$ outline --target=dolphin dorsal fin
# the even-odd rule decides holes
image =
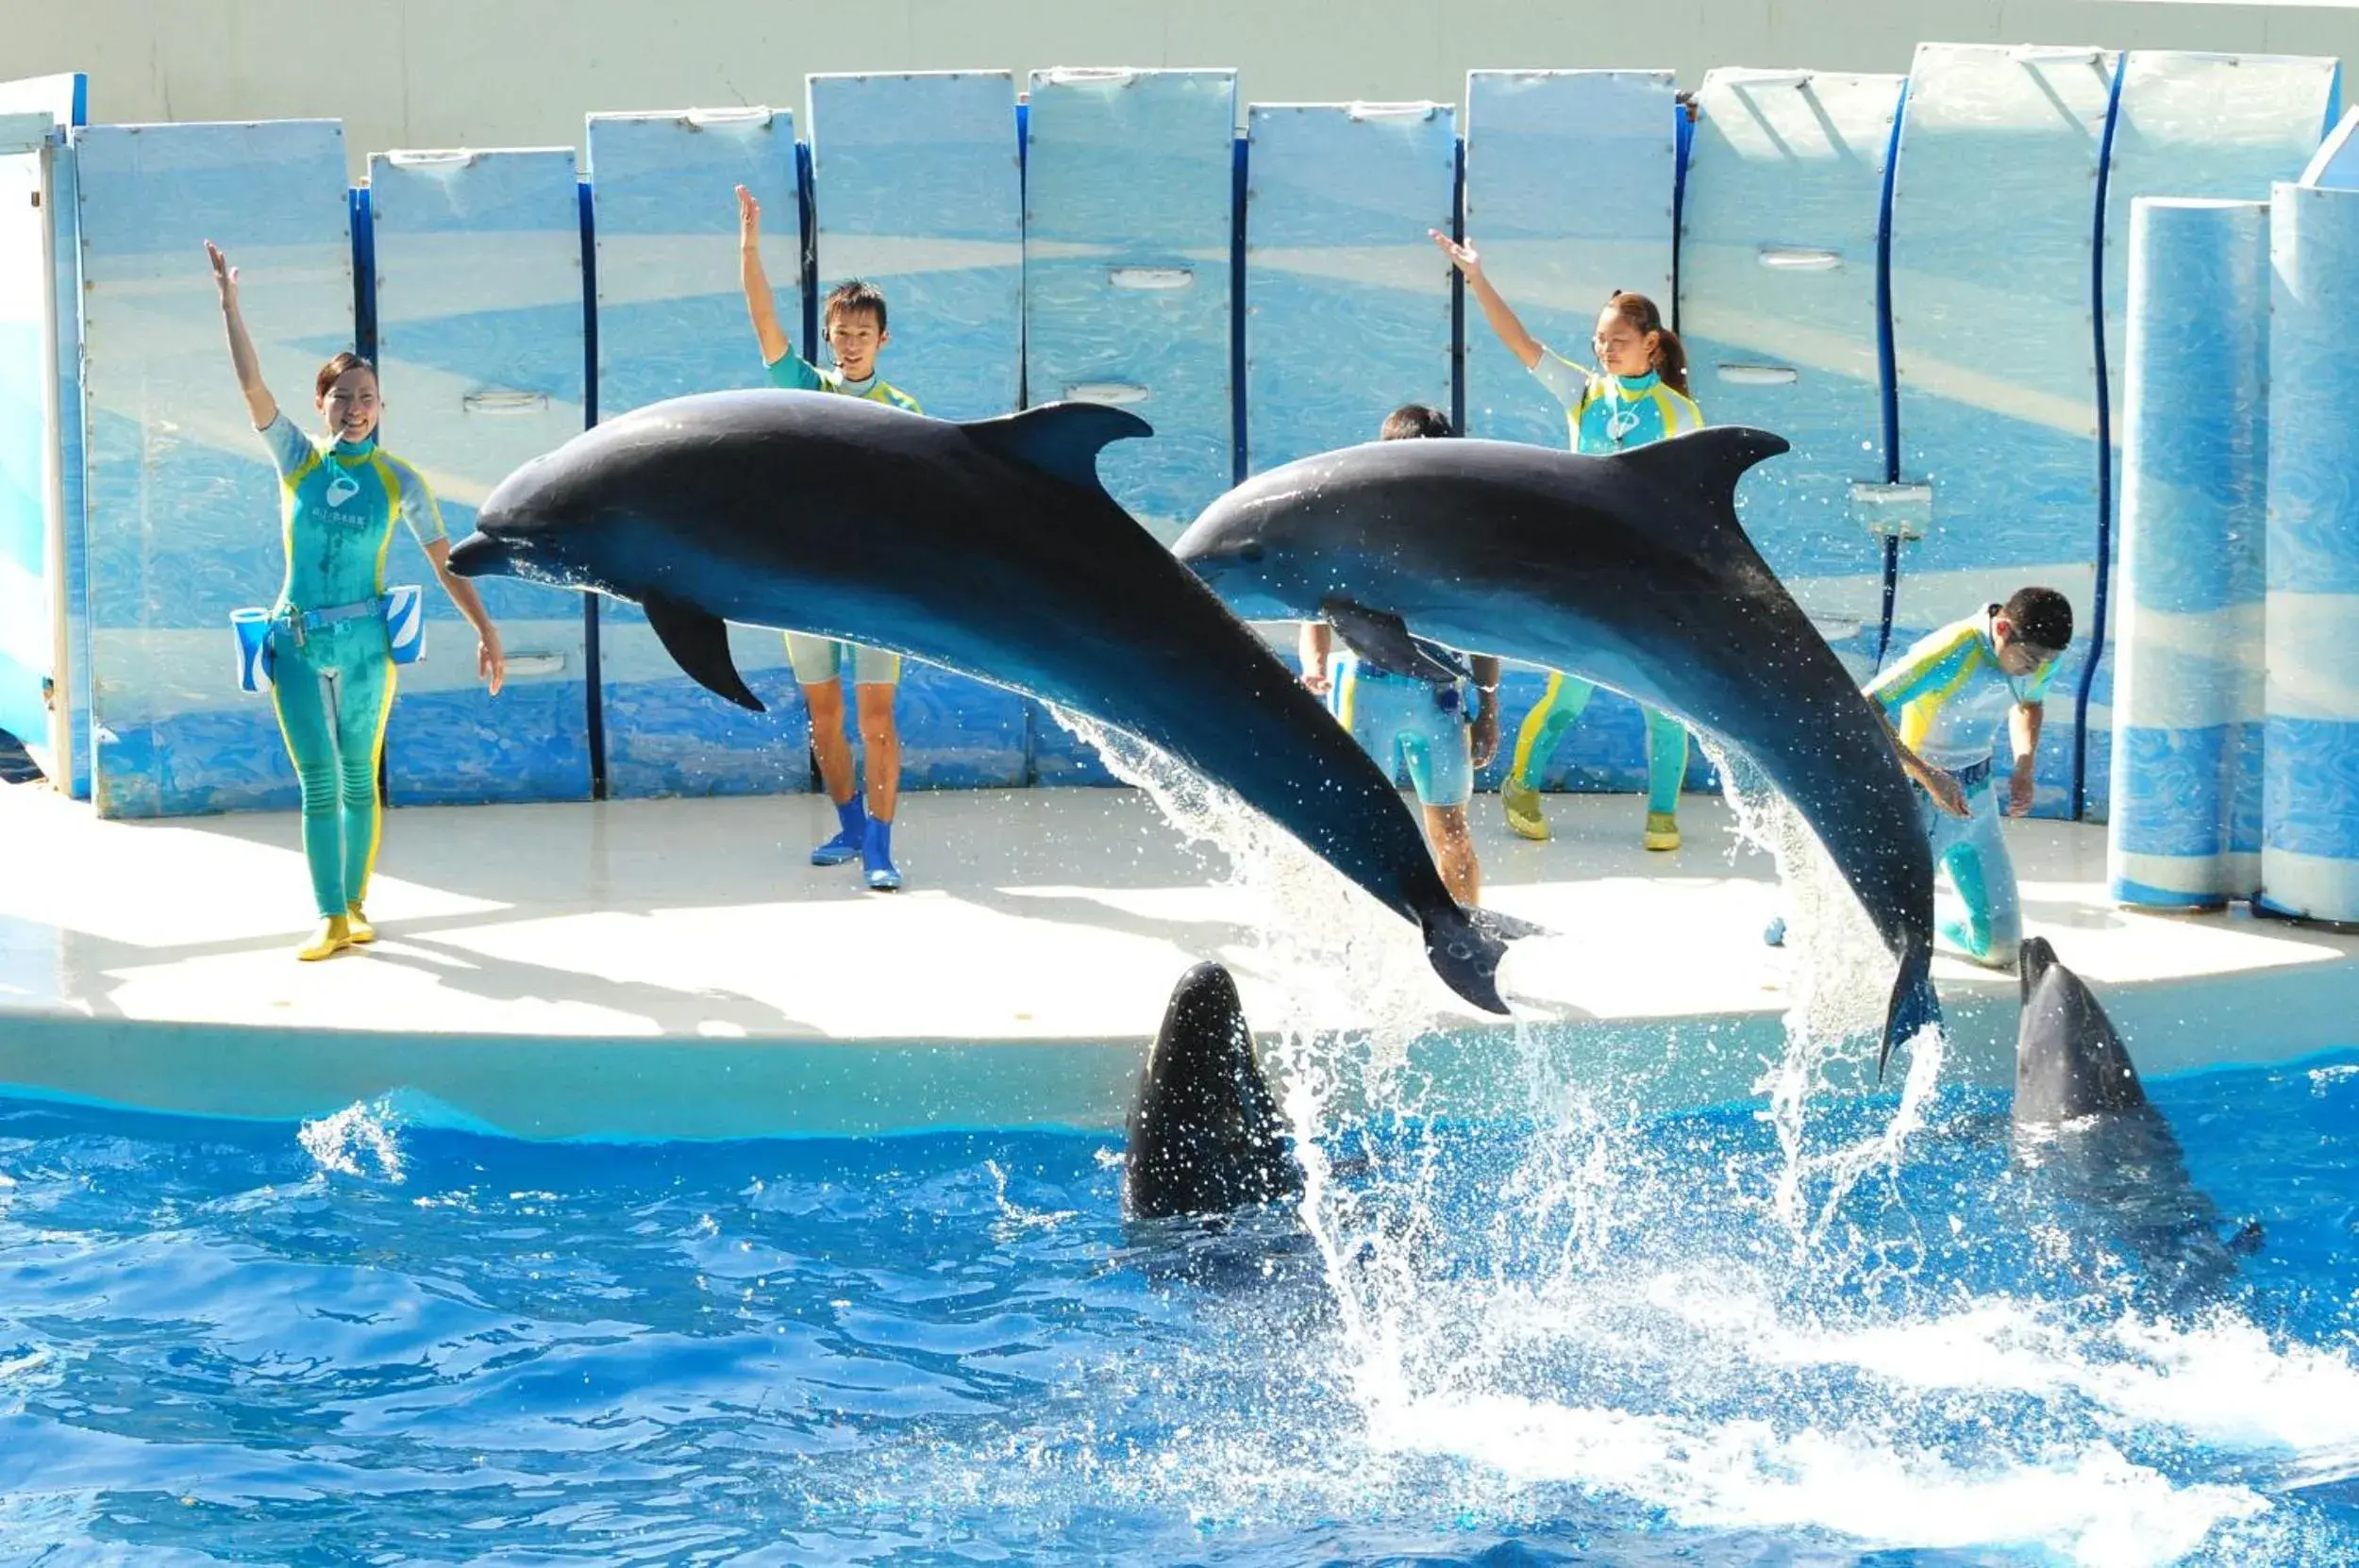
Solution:
[[[1060,402],[994,419],[968,423],[962,426],[973,440],[1006,458],[1042,471],[1087,491],[1104,492],[1095,465],[1101,448],[1119,439],[1152,436],[1152,427],[1140,417],[1114,407],[1079,402]]]
[[[1741,425],[1711,426],[1611,455],[1608,460],[1642,475],[1664,492],[1732,508],[1735,487],[1745,473],[1757,463],[1791,450],[1788,441],[1775,433]]]

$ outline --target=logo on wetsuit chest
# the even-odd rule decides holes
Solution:
[[[326,489],[325,499],[327,505],[332,508],[340,506],[359,493],[360,489],[359,482],[346,474],[338,472],[331,476]]]

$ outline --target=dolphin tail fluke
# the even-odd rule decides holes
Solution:
[[[1458,994],[1482,1010],[1504,1015],[1510,1011],[1497,987],[1497,969],[1506,951],[1506,941],[1460,907],[1450,903],[1444,913],[1427,917],[1423,923],[1428,957],[1439,976]]]
[[[1904,952],[1888,1007],[1886,1025],[1877,1068],[1880,1082],[1895,1045],[1911,1040],[1924,1026],[1942,1023],[1941,1008],[1930,976],[1931,942],[1921,938],[1911,938]]]
[[[730,655],[726,626],[720,619],[693,605],[659,592],[648,592],[640,602],[661,642],[684,673],[715,693],[751,711],[765,711],[764,705],[745,685]]]

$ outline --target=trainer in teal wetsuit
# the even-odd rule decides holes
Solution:
[[[381,815],[376,781],[396,678],[382,609],[383,566],[397,517],[423,547],[445,537],[436,502],[416,470],[367,441],[319,448],[280,411],[260,433],[279,473],[287,573],[272,615],[272,697],[301,789],[303,842],[317,908],[323,918],[340,917],[363,903],[377,847]]]
[[[1704,425],[1698,405],[1651,373],[1636,377],[1587,373],[1544,347],[1532,373],[1566,407],[1573,449],[1599,456],[1643,445]],[[1501,790],[1511,826],[1526,837],[1546,838],[1548,828],[1538,810],[1537,781],[1564,733],[1579,720],[1595,691],[1593,684],[1578,676],[1551,672],[1545,694],[1520,726],[1510,774]],[[1676,809],[1688,759],[1688,735],[1679,721],[1642,706],[1648,734],[1649,769],[1648,848],[1677,847]]]
[[[494,696],[501,690],[505,660],[500,640],[474,586],[447,571],[449,548],[433,497],[414,469],[378,450],[375,441],[381,405],[374,366],[352,352],[333,356],[314,376],[314,401],[333,443],[322,450],[286,418],[265,382],[239,305],[238,273],[209,241],[205,246],[220,298],[234,371],[253,425],[263,438],[281,479],[282,534],[287,568],[264,651],[272,671],[273,702],[300,782],[304,847],[322,926],[296,957],[316,961],[376,937],[361,909],[377,845],[379,820],[376,780],[394,684],[391,644],[381,608],[383,566],[395,517],[402,518],[424,548],[440,582],[478,635],[477,668]]]

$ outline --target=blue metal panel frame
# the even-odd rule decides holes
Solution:
[[[1896,592],[1894,646],[2035,580],[2062,590],[2073,600],[2082,630],[2051,686],[2038,774],[2038,814],[2068,815],[2082,748],[2074,694],[2102,630],[2091,624],[2100,531],[2100,368],[2093,322],[2098,190],[2119,60],[2101,49],[1928,44],[1917,50],[1896,163],[1889,245],[1901,478],[1933,485],[1932,521],[1924,541],[1902,546]]]
[[[1059,70],[1033,73],[1027,132],[1026,296],[1028,395],[1035,405],[1074,397],[1129,404],[1157,430],[1152,440],[1116,443],[1100,459],[1100,469],[1116,499],[1167,541],[1233,480],[1234,459],[1231,314],[1236,104],[1234,73]]]
[[[268,698],[239,693],[227,617],[235,607],[270,603],[284,575],[276,479],[236,391],[200,242],[220,240],[242,273],[242,298],[266,378],[297,421],[313,424],[307,397],[319,362],[353,342],[352,260],[342,127],[333,121],[87,127],[77,133],[88,447],[87,539],[95,801],[102,814],[139,816],[294,805],[294,780]]]
[[[1015,84],[1008,73],[817,75],[809,79],[809,133],[816,301],[847,277],[862,276],[886,292],[891,340],[880,359],[884,375],[937,418],[964,421],[1005,415],[1020,407],[1023,354],[1022,153],[1009,134]],[[896,715],[905,788],[1022,785],[1029,776],[1030,703],[1018,693],[959,675],[905,661]]]
[[[802,189],[791,114],[783,110],[716,110],[646,115],[594,114],[588,120],[597,316],[594,394],[600,417],[611,417],[662,398],[767,382],[738,285],[734,185],[745,183],[763,205],[763,260],[783,318],[795,322],[803,313]],[[809,721],[777,631],[732,627],[732,657],[769,712],[745,713],[681,675],[635,607],[611,601],[598,607],[607,789],[613,797],[793,792],[810,788]]]
[[[428,475],[454,542],[473,531],[476,508],[502,477],[585,427],[578,178],[571,148],[535,151],[377,154],[371,160],[369,192],[370,299],[386,408],[385,441]],[[578,594],[533,584],[494,578],[477,585],[511,662],[502,693],[493,698],[476,677],[473,631],[441,592],[428,592],[428,658],[407,671],[386,746],[389,796],[400,804],[586,799],[591,793],[586,656]]]
[[[1616,289],[1647,294],[1667,310],[1673,308],[1678,140],[1674,81],[1668,71],[1479,71],[1469,73],[1465,114],[1464,231],[1483,257],[1486,270],[1530,331],[1562,356],[1585,366],[1597,313]],[[1470,310],[1465,325],[1466,430],[1472,435],[1564,447],[1569,441],[1564,411]]]
[[[1901,77],[1733,70],[1711,72],[1700,88],[1683,197],[1681,260],[1681,317],[1695,394],[1713,423],[1751,425],[1785,435],[1794,450],[1753,472],[1741,488],[1738,507],[1748,535],[1859,676],[1871,675],[1882,644],[1887,547],[1851,510],[1851,486],[1884,481],[1890,469],[1883,304],[1883,204]]]
[[[1412,401],[1448,409],[1452,395],[1451,270],[1427,239],[1427,230],[1451,227],[1456,159],[1455,114],[1447,105],[1252,105],[1244,246],[1246,371],[1243,384],[1248,472],[1260,472],[1313,454],[1376,439],[1381,420],[1392,409]]]

